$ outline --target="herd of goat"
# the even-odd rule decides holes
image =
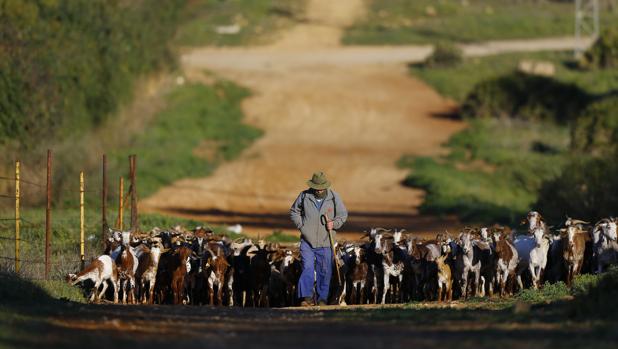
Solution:
[[[439,234],[432,240],[419,239],[402,231],[376,228],[364,235],[361,242],[335,244],[340,273],[332,272],[330,304],[401,303],[415,300],[442,301],[497,294],[503,298],[527,287],[539,288],[546,281],[552,282],[563,281],[570,285],[574,277],[581,273],[600,273],[610,265],[618,263],[617,220],[613,218],[602,219],[595,224],[569,218],[558,228],[548,227],[539,212],[531,211],[525,219],[526,229],[518,234],[507,227],[465,228],[454,238],[447,233]],[[254,242],[246,237],[233,240],[198,227],[192,231],[163,231],[156,229],[147,234],[134,234],[130,232],[111,231],[105,252],[78,274],[69,274],[67,278],[72,285],[88,279],[95,283],[89,301],[99,301],[105,297],[108,283],[112,285],[114,302],[133,303],[180,304],[271,307],[294,306],[298,304],[296,286],[302,270],[298,247],[283,247],[276,243]]]

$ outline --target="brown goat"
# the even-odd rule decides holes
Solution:
[[[214,305],[215,286],[217,287],[216,292],[217,297],[216,300],[216,305],[223,305],[223,296],[227,272],[230,265],[227,260],[222,246],[220,244],[210,242],[207,249],[208,254],[207,263],[204,269],[204,275],[207,281],[209,296],[209,304]],[[229,283],[230,288],[229,292],[231,296],[231,283]],[[233,302],[233,297],[230,298],[230,302]]]
[[[562,245],[563,249],[562,254],[565,265],[566,273],[566,282],[568,286],[571,286],[574,277],[580,273],[583,264],[586,241],[589,236],[579,225],[572,225],[567,227],[562,237],[563,241]]]
[[[441,256],[436,259],[437,269],[437,301],[442,302],[443,300],[448,302],[452,301],[452,277],[450,265],[444,261],[449,257],[448,253]]]
[[[183,294],[185,282],[185,277],[187,273],[187,264],[190,257],[192,253],[191,249],[185,246],[181,246],[175,250],[173,254],[174,258],[174,262],[171,267],[172,277],[171,287],[173,295],[173,300],[174,304],[182,304]]]

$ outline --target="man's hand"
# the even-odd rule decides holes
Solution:
[[[327,230],[329,230],[329,231],[334,229],[334,222],[332,220],[328,220],[326,226]]]

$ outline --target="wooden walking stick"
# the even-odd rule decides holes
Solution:
[[[327,227],[328,220],[327,215],[323,214],[320,219],[322,224],[326,227],[328,231],[330,243],[333,254],[333,258],[335,263],[337,275],[337,278],[340,286],[342,284],[342,280],[341,279],[339,262],[336,256],[336,252],[334,242],[332,235],[332,230]]]

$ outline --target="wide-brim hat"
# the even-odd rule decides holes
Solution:
[[[329,188],[331,184],[326,177],[326,175],[322,172],[315,172],[310,180],[307,181],[307,185],[311,188],[317,190],[322,190],[327,189]]]

